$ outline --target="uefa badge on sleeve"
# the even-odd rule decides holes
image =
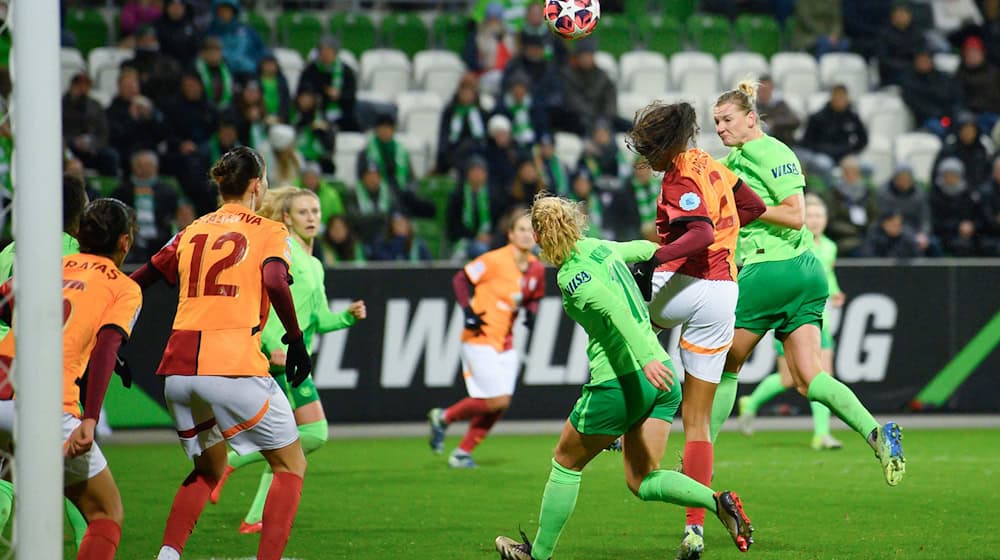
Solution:
[[[685,211],[691,211],[699,207],[701,203],[700,197],[695,192],[687,192],[680,197],[679,202],[680,208]]]

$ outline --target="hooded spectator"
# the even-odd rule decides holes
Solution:
[[[898,213],[902,218],[904,225],[914,233],[920,251],[925,253],[929,256],[936,256],[940,251],[937,241],[932,238],[931,208],[926,193],[916,185],[911,166],[904,164],[899,164],[890,179],[878,193],[878,206],[883,213]]]
[[[201,35],[194,21],[194,12],[188,0],[166,0],[162,17],[155,22],[155,29],[161,53],[174,59],[183,67],[193,64],[201,41]]]
[[[878,220],[870,229],[859,252],[860,256],[867,257],[908,259],[920,256],[921,252],[914,234],[904,223],[903,217],[899,212],[889,211],[883,211]]]
[[[438,144],[437,169],[438,173],[445,173],[451,169],[461,169],[465,160],[472,154],[483,154],[486,144],[486,114],[479,102],[478,79],[471,72],[461,78],[455,94],[450,103],[444,108],[440,124]]]
[[[950,157],[940,162],[934,178],[934,184],[930,196],[934,233],[940,239],[945,250],[953,256],[973,256],[975,248],[975,237],[978,229],[977,220],[982,213],[978,207],[979,193],[971,191],[964,175],[964,165],[959,158]]]
[[[859,162],[854,156],[847,156],[840,162],[841,177],[827,194],[827,204],[829,212],[829,222],[825,232],[838,245],[838,253],[847,257],[857,256],[867,230],[875,221],[879,215],[876,195],[871,190],[863,178]]]
[[[964,164],[964,176],[968,185],[978,185],[986,181],[990,174],[990,150],[987,146],[989,141],[980,133],[977,122],[974,116],[967,112],[962,112],[956,119],[953,129],[954,133],[948,136],[944,145],[936,158],[932,174],[936,177],[938,167],[943,160],[952,157],[958,158]]]
[[[239,79],[245,79],[251,77],[256,73],[259,61],[264,52],[265,47],[259,35],[248,25],[241,22],[239,18],[241,9],[238,0],[213,0],[214,17],[208,31],[209,35],[217,37],[221,40],[223,54],[227,65]]]

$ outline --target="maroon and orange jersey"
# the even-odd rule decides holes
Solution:
[[[127,341],[138,316],[142,302],[142,294],[138,285],[125,274],[107,257],[80,253],[63,256],[63,411],[80,418],[80,387],[78,383],[85,373],[100,330],[107,327],[119,330]],[[8,365],[15,355],[16,323],[0,344],[0,362]],[[5,287],[5,291],[9,290],[9,282]]]
[[[245,207],[227,203],[216,211],[200,218],[174,237],[170,243],[153,256],[150,262],[168,281],[179,287],[179,300],[172,333],[157,372],[162,375],[268,376],[268,360],[261,351],[260,333],[267,318],[270,303],[263,286],[262,269],[266,262],[276,259],[290,265],[289,233],[283,224],[258,216]]]
[[[471,307],[478,314],[482,314],[484,323],[481,334],[467,329],[463,331],[461,342],[494,346],[497,351],[511,350],[513,343],[513,328],[519,309],[529,301],[538,300],[544,295],[545,287],[544,266],[533,256],[529,257],[528,269],[522,273],[515,260],[515,246],[509,245],[485,253],[467,264],[464,269],[469,280],[475,287]]]
[[[667,244],[674,240],[669,224],[681,221],[704,220],[714,225],[714,241],[707,249],[699,253],[662,264],[658,269],[710,280],[736,280],[735,256],[740,224],[732,188],[740,181],[734,173],[700,149],[693,148],[678,155],[674,162],[674,169],[664,175],[658,204],[656,225],[661,244]]]

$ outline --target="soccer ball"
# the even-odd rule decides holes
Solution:
[[[551,29],[558,35],[567,39],[578,39],[590,35],[596,27],[600,17],[600,5],[598,0],[546,0],[544,15]]]

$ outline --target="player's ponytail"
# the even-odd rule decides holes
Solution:
[[[735,89],[724,92],[717,100],[715,106],[720,106],[727,103],[733,104],[747,113],[756,111],[757,90],[760,84],[756,80],[748,79],[744,79],[739,82]]]
[[[77,238],[79,243],[81,253],[100,255],[111,257],[118,249],[118,242],[121,236],[126,234],[134,237],[138,229],[136,212],[119,200],[111,198],[102,198],[89,203],[85,208],[81,217]]]
[[[663,160],[667,163],[672,162],[677,155],[685,150],[698,131],[697,116],[693,106],[686,102],[667,104],[657,101],[636,112],[631,130],[626,135],[626,145],[640,157],[639,165],[647,165]]]
[[[224,154],[215,164],[210,171],[210,175],[213,181],[218,185],[219,191],[223,199],[232,198],[240,198],[247,190],[252,180],[264,178],[265,166],[260,155],[253,149],[246,147],[237,147]]]
[[[587,226],[587,217],[581,210],[580,205],[564,198],[551,196],[548,192],[541,192],[535,197],[531,212],[532,226],[538,238],[541,256],[545,260],[557,266],[561,266],[570,255],[576,242],[583,238],[583,233]]]

